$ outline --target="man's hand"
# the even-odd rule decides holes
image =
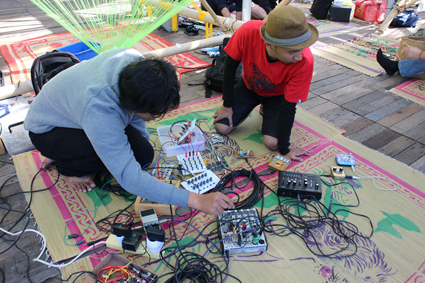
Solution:
[[[223,213],[225,209],[235,209],[234,204],[231,199],[227,196],[219,192],[211,193],[202,195],[190,192],[189,198],[187,206],[197,209],[204,212],[208,214],[217,215]]]
[[[303,159],[299,157],[303,155],[310,155],[310,150],[306,150],[302,148],[296,147],[294,148],[289,148],[290,150],[290,152],[285,155],[285,156],[291,160],[302,161],[303,161]]]
[[[222,106],[220,107],[219,107],[213,116],[214,120],[213,119],[213,124],[214,124],[218,121],[225,118],[228,118],[230,127],[233,127],[233,120],[232,122],[233,111],[231,107],[226,107]]]

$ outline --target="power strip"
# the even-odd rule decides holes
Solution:
[[[276,154],[269,163],[268,166],[269,169],[274,170],[276,169],[282,171],[286,170],[286,169],[290,164],[291,160],[285,157],[278,154]]]
[[[339,166],[332,166],[330,167],[331,173],[334,179],[345,179],[345,173],[343,167]]]
[[[264,231],[262,229],[257,210],[254,208],[249,209],[231,210],[225,211],[218,216],[218,225],[219,237],[221,241],[222,252],[232,254],[256,252],[266,251],[268,246]],[[249,232],[242,232],[247,231]]]
[[[185,175],[200,173],[206,171],[207,169],[206,165],[200,153],[196,152],[189,152],[189,154],[185,154],[177,155],[177,159],[182,168],[182,174]]]
[[[208,170],[204,172],[181,183],[184,188],[190,191],[198,194],[202,194],[207,192],[214,188],[220,180],[220,178],[215,175],[211,170]]]
[[[300,173],[291,172],[285,171],[279,171],[278,180],[278,195],[281,196],[298,197],[312,196],[319,200],[321,199],[322,193],[321,180],[319,175]]]
[[[182,129],[183,129],[183,131],[177,142],[177,144],[181,144],[188,135],[189,133],[193,132],[196,126],[196,118],[190,123],[185,123]],[[187,126],[188,124],[188,128]]]

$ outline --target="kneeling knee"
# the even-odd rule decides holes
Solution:
[[[269,149],[273,151],[279,150],[278,149],[278,140],[275,138],[264,138],[264,145]]]
[[[214,125],[215,128],[217,132],[218,133],[222,135],[226,135],[230,133],[232,129],[231,127],[226,125],[217,123],[217,124]]]

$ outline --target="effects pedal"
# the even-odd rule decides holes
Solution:
[[[280,171],[278,177],[278,195],[280,196],[299,197],[297,196],[304,197],[312,196],[319,200],[321,199],[322,193],[321,180],[319,175],[299,173],[284,171]]]
[[[290,164],[291,160],[285,157],[278,154],[276,154],[269,163],[268,166],[269,169],[274,170],[276,169],[280,171],[284,171]]]
[[[182,185],[185,189],[198,194],[202,194],[207,192],[213,189],[217,184],[220,180],[220,178],[215,175],[211,170],[208,170],[204,172],[181,183]]]
[[[352,154],[352,153],[347,154],[349,155],[345,154],[338,154],[335,156],[337,164],[343,166],[354,166],[356,163],[354,158]]]
[[[240,152],[236,152],[235,156],[240,159],[250,158],[254,158],[255,157],[253,152],[249,150],[248,150],[245,152],[244,152],[241,150]]]
[[[182,168],[182,175],[186,175],[203,172],[207,170],[207,169],[206,165],[200,153],[194,151],[185,154],[177,155],[177,159]]]
[[[334,179],[345,179],[345,173],[343,167],[339,166],[332,166],[330,167],[331,173]]]
[[[266,251],[268,246],[264,231],[263,231],[257,211],[254,207],[250,209],[230,210],[225,211],[218,216],[218,227],[219,237],[221,241],[222,252],[232,254],[256,252]]]

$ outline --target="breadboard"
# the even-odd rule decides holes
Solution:
[[[180,134],[180,136],[178,139],[178,140],[177,144],[181,144],[185,139],[188,135],[190,133],[194,132],[196,125],[196,118],[190,123],[188,122],[183,124],[182,131]]]
[[[222,252],[231,254],[257,252],[266,251],[268,246],[266,238],[261,226],[257,210],[254,208],[249,209],[229,210],[224,212],[218,216],[218,223],[219,237],[221,241]]]
[[[271,159],[271,160],[268,165],[269,169],[273,170],[277,170],[275,169],[282,171],[286,170],[286,169],[290,164],[291,160],[281,155],[277,154]]]
[[[136,200],[134,204],[135,211],[136,211],[139,216],[140,212],[141,211],[142,211],[153,208],[158,215],[171,215],[170,209],[170,205],[162,204],[150,201],[150,200],[137,196]],[[179,180],[168,180],[165,182],[168,182],[172,184],[177,187],[180,187],[181,181]],[[173,215],[177,214],[176,213],[176,206],[172,205],[171,208]]]
[[[177,155],[177,159],[182,168],[182,174],[185,175],[200,173],[206,171],[207,169],[206,165],[200,153],[196,152],[192,152],[185,154]]]
[[[217,160],[216,162],[207,163],[207,169],[211,170],[211,171],[215,172],[223,170],[227,170],[225,169],[229,167],[229,166],[223,154],[221,157],[222,158],[217,157],[221,160]]]
[[[285,171],[279,171],[278,180],[278,196],[301,197],[310,197],[312,196],[319,200],[321,199],[322,193],[321,180],[319,175],[300,173],[291,172]]]
[[[173,172],[174,169],[169,167],[173,167],[173,166],[166,164],[159,164],[158,163],[157,168],[152,169],[151,175],[156,178],[162,180],[169,180],[172,178]]]
[[[207,192],[214,188],[220,180],[211,170],[208,170],[204,172],[181,183],[184,188],[190,191],[198,194],[202,194]]]

